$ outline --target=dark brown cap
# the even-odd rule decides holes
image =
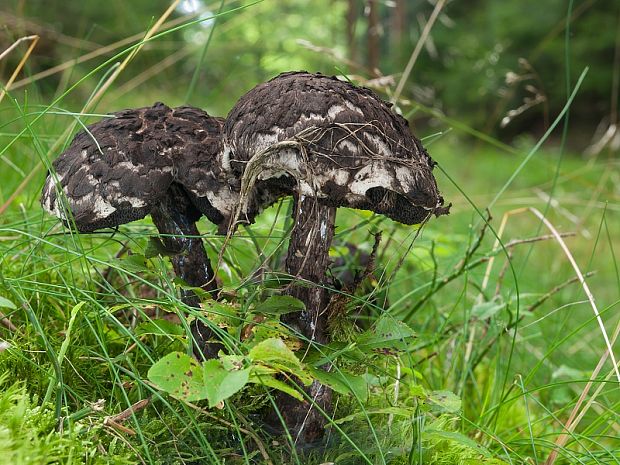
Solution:
[[[391,105],[383,101],[372,91],[332,77],[304,72],[288,72],[257,86],[242,97],[227,116],[223,133],[223,150],[220,156],[220,167],[233,174],[232,178],[240,179],[250,167],[257,172],[253,191],[243,212],[250,221],[257,212],[280,195],[294,193],[315,197],[323,204],[339,207],[343,206],[374,211],[406,224],[418,224],[430,215],[446,213],[432,170],[435,164],[418,139],[411,133],[406,120],[392,111]]]
[[[75,136],[68,149],[53,162],[53,169],[46,180],[41,200],[42,208],[69,223],[65,210],[69,209],[79,231],[86,232],[127,223],[145,217],[166,194],[173,182],[181,185],[196,208],[194,222],[203,212],[212,222],[219,223],[224,218],[210,200],[220,202],[226,192],[220,188],[216,155],[220,150],[223,119],[212,117],[202,110],[191,107],[170,108],[160,102],[151,107],[123,110],[89,126]],[[57,184],[64,195],[58,196]]]

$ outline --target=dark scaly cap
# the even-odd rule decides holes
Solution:
[[[323,204],[338,207],[343,206],[374,211],[406,224],[421,223],[432,214],[444,214],[448,212],[439,193],[432,171],[435,164],[418,139],[411,133],[406,120],[392,111],[390,104],[382,100],[371,90],[328,76],[303,72],[288,72],[257,86],[242,97],[227,116],[223,131],[224,145],[220,163],[223,169],[231,174],[231,180],[240,179],[248,167],[260,171],[244,211],[247,220],[251,221],[256,213],[282,195],[297,191],[302,195],[315,197]],[[253,161],[260,154],[259,167]]]
[[[88,127],[77,134],[66,151],[53,162],[53,174],[49,174],[44,187],[41,202],[44,209],[67,222],[64,204],[70,210],[79,231],[88,232],[107,227],[113,227],[145,217],[167,193],[173,182],[181,185],[196,208],[194,222],[202,212],[214,223],[220,223],[224,217],[210,201],[220,202],[227,197],[228,188],[217,181],[220,172],[215,155],[220,151],[223,120],[209,116],[206,112],[190,106],[172,109],[158,102],[154,106],[120,111]],[[62,189],[65,199],[58,196],[56,181]]]

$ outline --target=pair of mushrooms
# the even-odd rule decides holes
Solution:
[[[334,77],[290,71],[256,87],[240,98],[225,120],[209,116],[205,111],[190,107],[171,109],[160,103],[148,108],[121,111],[79,133],[68,148],[54,163],[43,190],[42,206],[82,233],[135,221],[150,214],[166,247],[175,252],[171,259],[176,274],[192,286],[202,287],[216,296],[216,283],[195,223],[202,214],[219,227],[220,233],[231,233],[239,222],[251,223],[259,212],[287,194],[294,197],[294,225],[285,266],[288,274],[321,285],[329,263],[328,252],[333,236],[336,207],[347,207],[370,210],[405,224],[419,224],[431,216],[447,213],[432,173],[434,163],[418,139],[411,134],[406,120],[391,111],[390,106],[369,89],[357,87]],[[297,286],[289,291],[305,302],[307,310],[300,315],[286,315],[286,321],[313,342],[326,343],[324,312],[329,300],[324,286]],[[199,301],[193,293],[185,293],[182,299],[195,307]],[[217,346],[201,348],[206,356],[216,356]],[[322,397],[320,385],[311,386],[310,396]],[[205,341],[210,335],[203,326],[197,329]],[[298,415],[307,424],[309,415]],[[299,423],[294,429],[301,430],[305,426]]]

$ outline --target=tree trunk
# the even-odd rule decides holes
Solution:
[[[349,50],[349,59],[354,62],[357,61],[357,54],[356,31],[356,26],[359,13],[358,6],[358,0],[348,0],[348,5],[346,17],[346,24],[347,42]]]
[[[289,245],[286,261],[286,271],[298,280],[305,281],[304,285],[291,285],[288,293],[304,302],[307,310],[298,313],[283,315],[282,321],[296,330],[310,343],[324,344],[328,342],[328,336],[326,332],[327,320],[326,310],[329,303],[329,293],[325,284],[326,270],[329,264],[329,250],[334,232],[335,208],[321,205],[314,199],[303,196],[295,197],[295,216],[295,222]],[[331,409],[331,390],[316,381],[304,390],[313,401],[300,402],[285,394],[278,394],[277,404],[288,428],[298,444],[312,443],[322,437],[326,420],[316,406],[329,413]]]
[[[406,0],[395,0],[395,5],[392,9],[391,22],[391,27],[390,31],[391,35],[391,40],[390,40],[393,50],[400,50],[404,38],[407,16],[406,7]]]
[[[380,39],[379,35],[380,33],[379,14],[378,10],[379,10],[378,0],[368,0],[368,27],[367,32],[368,54],[368,65],[371,75],[376,76],[378,75],[380,52]]]

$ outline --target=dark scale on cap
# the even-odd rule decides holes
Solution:
[[[173,183],[181,184],[196,208],[216,224],[224,218],[209,201],[215,198],[216,204],[220,197],[215,186],[222,183],[216,179],[220,172],[216,165],[216,155],[220,148],[220,136],[223,119],[211,117],[204,111],[191,107],[172,109],[160,102],[151,107],[120,111],[90,126],[76,135],[70,146],[53,164],[53,173],[48,176],[40,202],[47,211],[67,221],[63,200],[58,197],[56,179],[66,198],[66,206],[71,212],[78,230],[85,232],[107,227],[112,227],[145,217],[167,193]],[[196,211],[196,220],[200,214]]]
[[[370,89],[359,87],[332,77],[304,72],[289,72],[257,86],[242,97],[228,115],[224,128],[224,149],[221,156],[221,166],[240,178],[255,156],[276,143],[291,142],[261,161],[263,173],[257,179],[253,196],[249,200],[244,213],[249,220],[264,206],[259,199],[272,199],[275,195],[292,194],[290,179],[296,180],[296,189],[300,194],[316,197],[327,206],[344,206],[375,211],[402,223],[415,224],[424,221],[429,215],[447,213],[431,170],[435,164],[417,138],[411,133],[406,120],[391,110],[391,105],[383,101]]]

